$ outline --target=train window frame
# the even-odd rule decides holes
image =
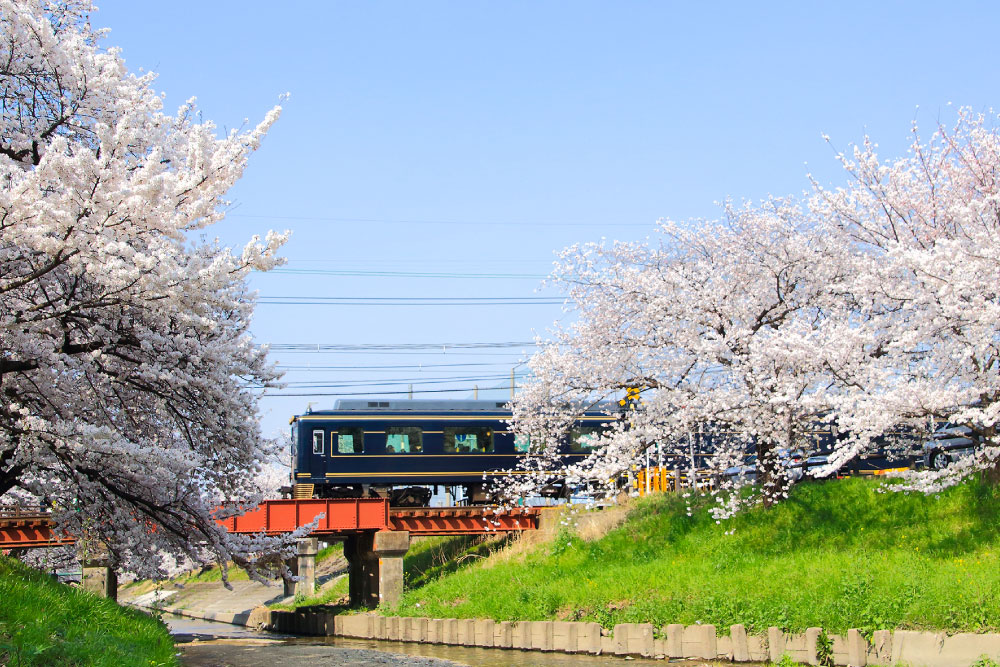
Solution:
[[[385,453],[389,455],[410,454],[419,454],[423,452],[422,439],[422,431],[420,427],[410,426],[391,426],[386,428],[385,435]],[[390,440],[391,436],[406,436],[405,442],[405,449],[403,444],[399,444],[397,449],[397,445],[390,444]]]
[[[336,455],[351,455],[362,454],[364,450],[364,430],[358,427],[340,427],[331,434],[331,450],[333,449],[334,443],[334,434],[336,437]],[[341,438],[348,435],[352,437],[352,445],[350,450],[344,450]]]
[[[321,429],[312,429],[312,450],[313,455],[325,455],[325,432]]]
[[[599,438],[603,429],[595,426],[578,426],[570,429],[569,447],[572,454],[588,454],[594,451],[598,445],[595,444],[581,444],[583,438],[595,440]]]
[[[467,425],[469,426],[443,426],[443,451],[447,454],[490,454],[494,452],[495,446],[494,430],[488,426]],[[471,444],[460,445],[458,436],[462,436],[461,442],[468,443],[468,436],[472,436],[477,444],[474,450]],[[487,443],[485,447],[479,447],[480,438]],[[460,448],[467,445],[468,450],[463,452]]]

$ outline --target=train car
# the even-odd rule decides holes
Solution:
[[[338,400],[332,410],[312,411],[291,418],[293,492],[296,497],[387,497],[396,506],[424,506],[429,502],[433,486],[464,487],[466,500],[475,504],[487,501],[483,474],[506,474],[528,453],[529,442],[508,432],[506,422],[512,415],[503,402],[489,401],[431,400]],[[582,459],[591,451],[595,433],[616,416],[605,411],[583,415],[562,445],[567,463]]]

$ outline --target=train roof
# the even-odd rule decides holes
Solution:
[[[339,399],[334,404],[333,411],[363,411],[380,410],[433,412],[442,411],[451,411],[472,412],[481,411],[486,412],[507,411],[507,402],[492,400],[461,400],[381,399]]]
[[[510,413],[507,402],[494,400],[459,400],[381,399],[337,399],[332,409],[326,410],[309,410],[306,414],[327,414],[347,412],[444,412],[485,412],[495,413],[502,412]],[[601,412],[613,414],[617,411],[617,406],[610,403],[596,405],[590,412]]]

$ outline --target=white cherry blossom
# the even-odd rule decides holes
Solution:
[[[91,4],[84,0],[0,0],[2,108],[0,112],[0,503],[32,500],[52,509],[61,529],[88,543],[104,542],[120,569],[155,575],[166,557],[251,561],[269,542],[233,538],[215,524],[216,508],[255,504],[262,497],[255,479],[275,445],[261,436],[252,386],[272,385],[279,377],[247,330],[255,302],[244,281],[250,271],[275,267],[285,235],[271,233],[234,252],[195,233],[222,219],[226,195],[281,110],[274,107],[259,125],[221,137],[212,122],[201,122],[192,99],[172,115],[164,111],[151,74],[129,74],[118,51],[102,47],[103,34],[90,28]]]

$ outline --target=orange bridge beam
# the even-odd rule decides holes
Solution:
[[[393,508],[390,513],[391,531],[408,531],[411,535],[447,535],[484,534],[537,529],[539,512],[539,508],[516,508],[505,511],[498,511],[488,507],[462,507],[458,508]]]
[[[373,498],[369,499],[332,499],[266,500],[257,508],[245,514],[218,521],[232,533],[277,535],[290,532],[310,523],[322,514],[310,535],[317,537],[342,537],[363,532],[392,531],[406,531],[413,535],[459,535],[499,533],[537,529],[540,508],[518,508],[502,511],[487,507],[419,508],[390,508],[387,499]],[[0,516],[0,549],[53,546],[74,543],[74,538],[59,536],[54,532],[52,519],[44,511],[30,514],[19,513],[15,516]]]

